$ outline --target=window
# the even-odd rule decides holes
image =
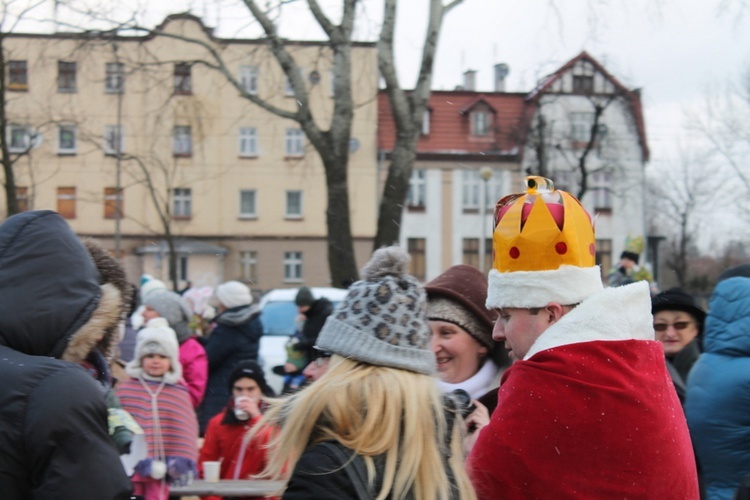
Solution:
[[[118,192],[117,188],[109,187],[104,189],[104,219],[111,219],[122,218],[124,213],[123,210],[123,192],[121,187]]]
[[[57,187],[57,212],[63,217],[67,219],[76,219],[76,187]]]
[[[491,121],[491,114],[486,111],[475,111],[470,114],[471,120],[471,134],[475,136],[485,136],[490,133]]]
[[[29,210],[29,191],[28,187],[24,187],[16,186],[16,201],[18,206],[18,210],[21,212]]]
[[[411,257],[409,273],[418,279],[424,281],[426,277],[426,260],[425,256],[426,242],[425,238],[409,238],[407,244],[408,252]]]
[[[58,125],[58,154],[75,154],[77,149],[77,130],[75,125]]]
[[[591,130],[594,120],[594,112],[575,112],[570,113],[571,131],[571,138],[573,142],[584,143],[588,143],[591,135]]]
[[[105,126],[103,149],[106,155],[115,155],[123,152],[124,147],[123,132],[122,126],[112,125]]]
[[[421,135],[429,135],[430,131],[431,119],[431,112],[429,109],[425,109],[423,114],[421,128]]]
[[[612,206],[612,197],[610,188],[611,184],[611,177],[610,172],[598,172],[592,173],[590,179],[591,180],[590,187],[591,192],[595,209],[607,209],[611,210]]]
[[[254,127],[243,127],[239,129],[239,156],[244,157],[253,157],[258,155],[257,129]]]
[[[32,145],[32,133],[30,127],[25,125],[20,125],[10,124],[8,130],[8,136],[9,152],[14,153],[23,153],[28,151]]]
[[[28,90],[28,84],[27,61],[23,60],[12,60],[8,62],[8,90]]]
[[[189,63],[178,63],[174,65],[174,94],[192,94],[191,67]]]
[[[256,190],[240,190],[240,218],[257,218],[256,205]]]
[[[302,218],[302,191],[286,191],[286,211],[285,218]]]
[[[425,169],[413,169],[409,182],[409,188],[406,201],[409,208],[420,208],[424,210],[426,198],[426,192]]]
[[[253,283],[257,282],[257,255],[256,251],[240,251],[240,275],[243,280],[253,282]]]
[[[191,126],[174,126],[173,133],[173,154],[176,156],[191,156],[192,154]]]
[[[258,90],[258,67],[253,65],[241,65],[239,79],[243,90],[249,94],[257,94]]]
[[[173,191],[173,218],[190,218],[192,214],[191,199],[191,188],[175,188]]]
[[[57,80],[58,92],[63,93],[72,93],[76,92],[76,62],[58,61],[58,75]]]
[[[466,169],[462,171],[462,206],[464,210],[478,210],[481,204],[480,197],[480,187],[481,179],[478,174],[478,171]]]
[[[596,239],[596,250],[595,261],[597,265],[599,265],[603,275],[602,277],[604,280],[613,266],[612,261],[612,241],[609,239]]]
[[[487,270],[492,269],[492,239],[486,239],[485,244],[484,267],[481,269],[479,265],[480,261],[480,248],[479,246],[480,238],[463,238],[463,259],[462,263],[466,265],[472,266],[478,269]]]
[[[124,93],[124,86],[125,76],[123,63],[115,62],[117,63],[106,63],[105,68],[105,93]]]
[[[593,76],[585,75],[573,75],[573,93],[584,94],[591,94],[593,91]]]
[[[285,156],[302,156],[304,152],[303,135],[303,130],[296,128],[288,128],[285,132]]]
[[[284,281],[289,282],[297,282],[302,281],[302,252],[293,251],[291,252],[284,252]]]

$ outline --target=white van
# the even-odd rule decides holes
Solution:
[[[263,368],[266,380],[276,393],[280,394],[283,387],[283,377],[272,373],[273,366],[282,365],[286,362],[285,344],[295,332],[297,318],[299,314],[294,301],[299,288],[271,289],[261,297],[259,304],[261,311],[260,319],[263,324],[263,335],[260,342],[259,362]],[[324,297],[331,301],[335,306],[347,296],[347,290],[328,287],[311,287],[312,294],[316,299]]]

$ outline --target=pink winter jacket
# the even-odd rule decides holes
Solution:
[[[188,388],[191,401],[194,408],[197,408],[201,403],[203,399],[207,383],[208,371],[208,363],[206,353],[204,348],[194,336],[188,339],[179,346],[179,360],[183,370],[183,379],[182,383]]]

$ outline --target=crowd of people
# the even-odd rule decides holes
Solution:
[[[220,462],[220,479],[274,478],[286,485],[275,494],[286,499],[636,498],[733,499],[750,483],[750,423],[746,420],[750,407],[750,263],[722,273],[706,310],[699,300],[677,287],[653,295],[647,282],[628,279],[639,256],[628,251],[605,287],[595,260],[592,218],[574,197],[541,178],[528,177],[526,191],[501,199],[496,206],[492,270],[486,275],[468,265],[454,265],[425,285],[409,274],[409,255],[397,246],[376,250],[338,306],[301,286],[295,300],[299,314],[299,331],[287,346],[287,362],[274,370],[284,376],[283,395],[274,394],[257,359],[263,327],[249,287],[232,280],[211,289],[170,290],[162,281],[145,275],[136,291],[117,261],[93,241],[81,241],[58,214],[50,211],[24,212],[0,224],[0,344],[0,490],[5,498],[168,499],[171,486],[188,484],[204,475],[203,462]]]

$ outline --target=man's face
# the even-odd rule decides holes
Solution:
[[[234,398],[241,397],[246,397],[256,401],[259,400],[262,394],[259,385],[255,380],[248,377],[242,377],[233,384],[232,391]]]
[[[503,308],[498,310],[499,314],[494,326],[492,335],[494,340],[505,344],[505,349],[509,351],[509,356],[513,362],[523,359],[537,338],[550,326],[549,315],[541,309]]]

